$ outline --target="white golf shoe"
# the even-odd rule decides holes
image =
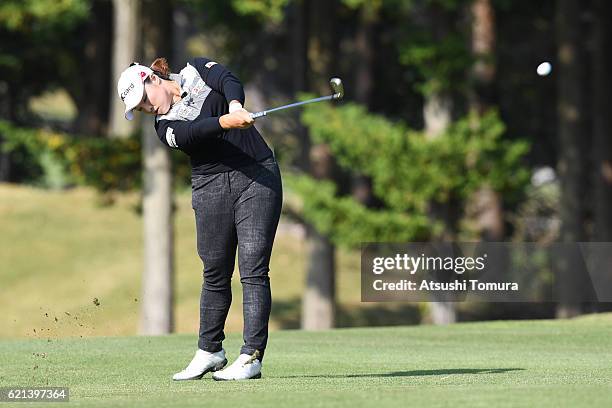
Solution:
[[[261,378],[261,370],[262,364],[257,358],[260,352],[256,351],[253,355],[245,354],[240,354],[236,360],[228,367],[220,371],[214,372],[212,376],[214,380],[237,380],[256,379]]]
[[[177,381],[186,380],[193,380],[200,379],[208,372],[220,370],[227,364],[227,360],[225,356],[225,352],[223,349],[218,352],[212,353],[199,349],[198,349],[193,359],[185,369],[173,375],[173,380]]]

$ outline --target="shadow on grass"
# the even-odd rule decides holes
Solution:
[[[336,316],[336,327],[360,327],[383,326],[406,325],[415,325],[420,323],[422,318],[421,313],[417,306],[413,304],[401,305],[386,304],[382,305],[368,304],[370,305],[357,304],[353,305],[337,305]],[[273,300],[270,318],[278,324],[281,329],[296,329],[300,328],[301,310],[301,298],[291,298],[293,299],[280,301]]]
[[[353,374],[339,375],[327,375],[323,374],[319,375],[303,375],[285,376],[273,377],[276,378],[340,378],[389,377],[408,377],[431,376],[451,375],[458,374],[462,375],[467,374],[496,374],[514,371],[522,371],[526,369],[522,368],[483,368],[477,369],[459,368],[457,369],[447,369],[425,370],[398,371],[386,373]]]

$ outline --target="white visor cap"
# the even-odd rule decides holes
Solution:
[[[153,71],[147,67],[134,62],[133,64],[126,69],[120,75],[117,86],[118,95],[124,103],[126,107],[125,112],[125,117],[128,121],[134,119],[133,110],[142,100],[144,93],[144,81]]]

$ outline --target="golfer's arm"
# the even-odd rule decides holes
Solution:
[[[242,83],[240,81],[235,75],[224,66],[204,57],[195,58],[196,67],[199,71],[206,84],[219,93],[223,94],[228,104],[232,101],[235,100],[244,105],[245,99],[245,95]]]
[[[218,117],[207,117],[191,121],[169,120],[162,120],[155,125],[158,136],[162,142],[170,147],[181,149],[191,146],[203,138],[209,138],[218,136],[222,134],[224,130],[221,125]]]

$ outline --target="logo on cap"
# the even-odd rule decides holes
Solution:
[[[131,83],[130,86],[129,86],[122,92],[120,96],[122,101],[124,101],[127,95],[134,87],[134,83]]]

